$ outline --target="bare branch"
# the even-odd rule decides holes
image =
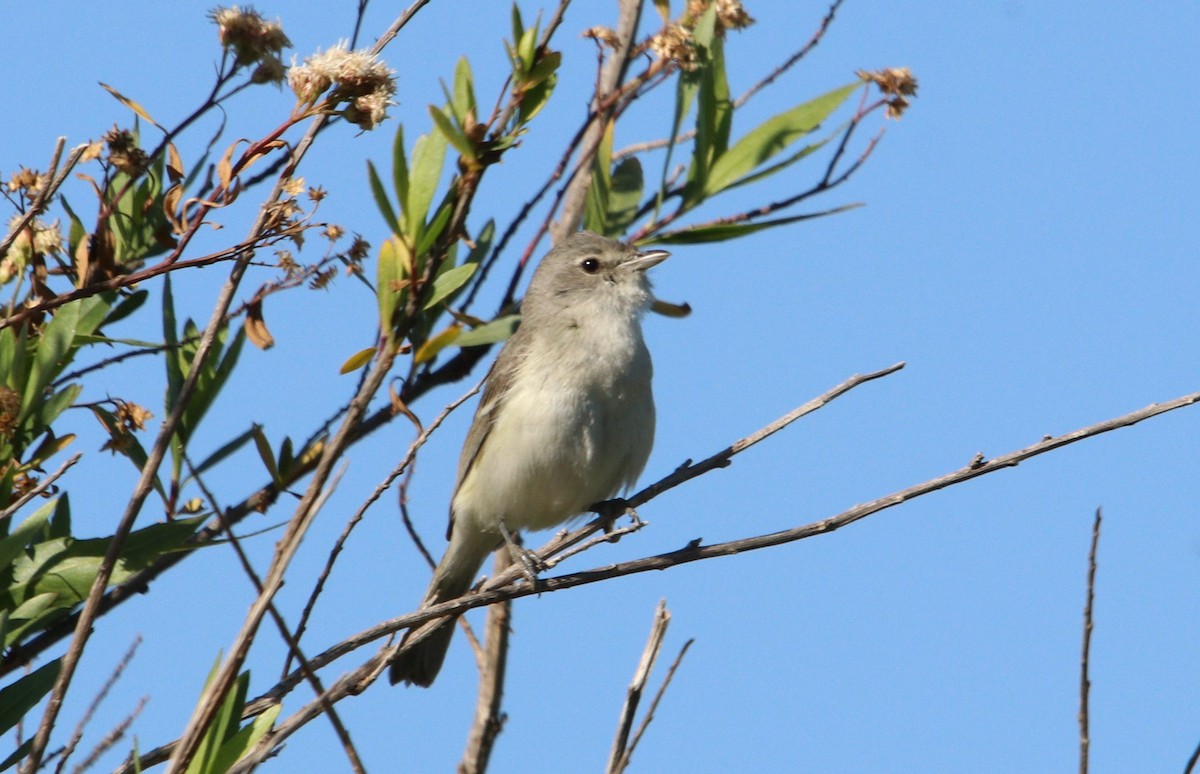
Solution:
[[[667,672],[661,685],[652,700],[627,749],[625,756],[626,762],[631,759],[632,755],[654,717],[658,707],[677,670],[690,647],[695,639],[689,639],[683,645]]]
[[[640,700],[661,648],[671,617],[666,607],[665,600],[660,600],[656,608],[650,634],[633,678],[628,688],[606,770],[606,774],[621,774],[627,767],[631,757],[631,751],[628,746],[629,738]]]
[[[614,32],[620,44],[614,47],[601,75],[593,101],[591,119],[581,145],[582,150],[576,173],[568,185],[560,218],[554,230],[554,241],[558,241],[564,236],[577,230],[582,219],[587,193],[591,180],[588,170],[612,111],[616,109],[616,104],[607,100],[609,95],[619,88],[627,68],[642,8],[642,0],[619,0],[619,18]]]
[[[1080,706],[1078,718],[1080,729],[1080,755],[1079,768],[1080,774],[1087,774],[1089,765],[1089,749],[1090,745],[1089,726],[1089,703],[1090,683],[1089,674],[1090,646],[1093,627],[1093,608],[1095,581],[1097,565],[1096,560],[1098,543],[1100,534],[1102,515],[1101,509],[1097,508],[1093,525],[1091,545],[1088,562],[1087,586],[1082,645],[1080,688]]]
[[[507,716],[501,711],[512,616],[512,605],[511,601],[489,607],[486,621],[484,647],[477,654],[480,679],[475,713],[470,730],[466,749],[458,768],[459,774],[481,774],[486,771],[495,740],[502,730]],[[495,574],[500,574],[514,563],[506,545],[496,553],[494,564]]]

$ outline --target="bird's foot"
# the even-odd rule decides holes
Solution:
[[[502,520],[499,525],[502,536],[511,558],[521,567],[522,573],[531,586],[536,586],[538,582],[538,574],[546,569],[546,565],[536,553],[523,547],[520,543],[519,536],[512,535]]]
[[[615,498],[594,504],[588,509],[598,515],[603,529],[606,534],[611,533],[614,527],[616,520],[622,516],[628,515],[636,526],[642,523],[635,509],[623,498]]]

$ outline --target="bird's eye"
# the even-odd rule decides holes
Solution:
[[[595,258],[586,258],[580,264],[581,268],[588,274],[594,274],[600,269],[600,262]]]

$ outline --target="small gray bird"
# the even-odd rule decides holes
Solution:
[[[640,318],[654,301],[645,271],[669,257],[666,251],[638,252],[635,248],[585,231],[564,239],[541,260],[521,306],[521,325],[503,349],[487,377],[482,397],[462,450],[450,510],[449,543],[422,602],[423,607],[454,599],[467,592],[488,554],[504,543],[504,531],[541,530],[558,526],[633,485],[646,464],[652,446],[655,425],[651,358],[642,336]],[[455,629],[453,617],[417,641],[409,630],[390,665],[389,680],[428,687],[438,675]]]

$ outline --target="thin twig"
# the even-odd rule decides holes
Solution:
[[[508,601],[488,608],[486,621],[484,647],[476,653],[480,677],[475,711],[463,757],[458,767],[459,774],[481,774],[486,771],[496,739],[502,730],[507,716],[501,711],[512,619],[512,602]],[[507,546],[496,552],[493,571],[498,575],[514,563]]]
[[[136,635],[132,643],[98,692],[77,724],[59,759],[56,771],[60,774],[65,770],[66,763],[77,747],[87,726],[94,716],[100,705],[107,696],[133,658],[142,640],[141,635]]]
[[[665,600],[660,600],[656,608],[650,633],[631,683],[628,687],[606,769],[606,774],[621,774],[628,765],[630,758],[628,746],[629,737],[643,692],[661,648],[671,617],[667,609]]]
[[[30,501],[48,491],[57,479],[61,477],[66,471],[81,459],[82,453],[77,453],[68,459],[53,473],[42,479],[36,486],[25,492],[15,501],[2,511],[0,511],[0,524],[4,523]]]
[[[316,582],[302,613],[293,636],[298,642],[305,632],[308,620],[325,585],[332,572],[333,567],[351,533],[364,516],[367,511],[405,470],[409,468],[418,451],[451,413],[472,396],[479,391],[483,383],[481,382],[462,396],[446,406],[428,426],[422,429],[413,441],[404,457],[360,506],[348,521],[332,548],[321,573]],[[285,676],[290,670],[290,658],[285,663],[283,671]]]
[[[1090,689],[1089,668],[1091,639],[1093,628],[1093,609],[1095,582],[1097,565],[1096,558],[1101,526],[1102,514],[1101,509],[1097,508],[1093,524],[1091,544],[1088,561],[1087,587],[1082,644],[1080,687],[1080,705],[1078,717],[1080,728],[1080,755],[1079,768],[1080,774],[1087,774],[1089,765],[1089,749],[1090,745],[1089,724],[1089,697]]]
[[[605,125],[616,104],[610,102],[607,110],[601,108],[612,93],[619,88],[629,63],[629,54],[632,49],[642,8],[642,0],[619,0],[619,14],[614,33],[619,43],[613,49],[605,66],[594,96],[591,121],[582,141],[582,151],[577,168],[586,170],[590,165],[604,131]],[[577,230],[582,217],[591,175],[584,173],[575,175],[569,184],[559,220],[554,229],[554,238],[557,243],[563,236]]]
[[[95,746],[82,763],[75,767],[74,774],[80,774],[93,766],[100,757],[115,746],[122,738],[134,721],[141,713],[150,698],[145,696],[140,699],[132,712],[128,715],[115,727]]]
[[[689,639],[683,645],[667,672],[662,683],[656,692],[639,726],[627,748],[622,765],[627,766],[629,761],[653,719],[659,705],[677,670],[690,647],[695,639]]]
[[[759,550],[831,533],[881,511],[971,479],[1010,468],[1036,456],[1200,402],[1200,391],[1053,437],[1049,436],[1030,446],[989,460],[975,459],[961,469],[853,507],[828,518],[786,530],[709,545],[693,541],[679,550],[539,580],[535,587],[525,582],[497,588],[490,582],[478,591],[380,623],[351,637],[310,659],[314,667],[320,669],[344,655],[399,630],[416,628],[436,619],[460,615],[468,610],[511,599],[587,585],[622,576],[662,570],[687,563]],[[634,499],[644,502],[690,478],[693,471],[704,471],[726,466],[729,450],[741,451],[770,432],[775,423],[708,459],[726,459],[725,464],[685,465],[671,475],[639,492]],[[298,683],[298,675],[290,675],[265,694],[247,704],[247,714],[255,714],[280,701]],[[599,520],[565,536],[557,536],[537,553],[541,557],[566,545],[575,545],[601,526]],[[510,570],[494,580],[498,584],[515,580]],[[382,651],[386,658],[390,648]]]
[[[5,256],[12,244],[22,231],[39,215],[46,209],[54,195],[63,184],[88,147],[87,143],[73,148],[61,169],[57,168],[66,141],[66,137],[58,137],[47,174],[50,178],[46,187],[40,190],[30,206],[0,244],[0,257]]]

